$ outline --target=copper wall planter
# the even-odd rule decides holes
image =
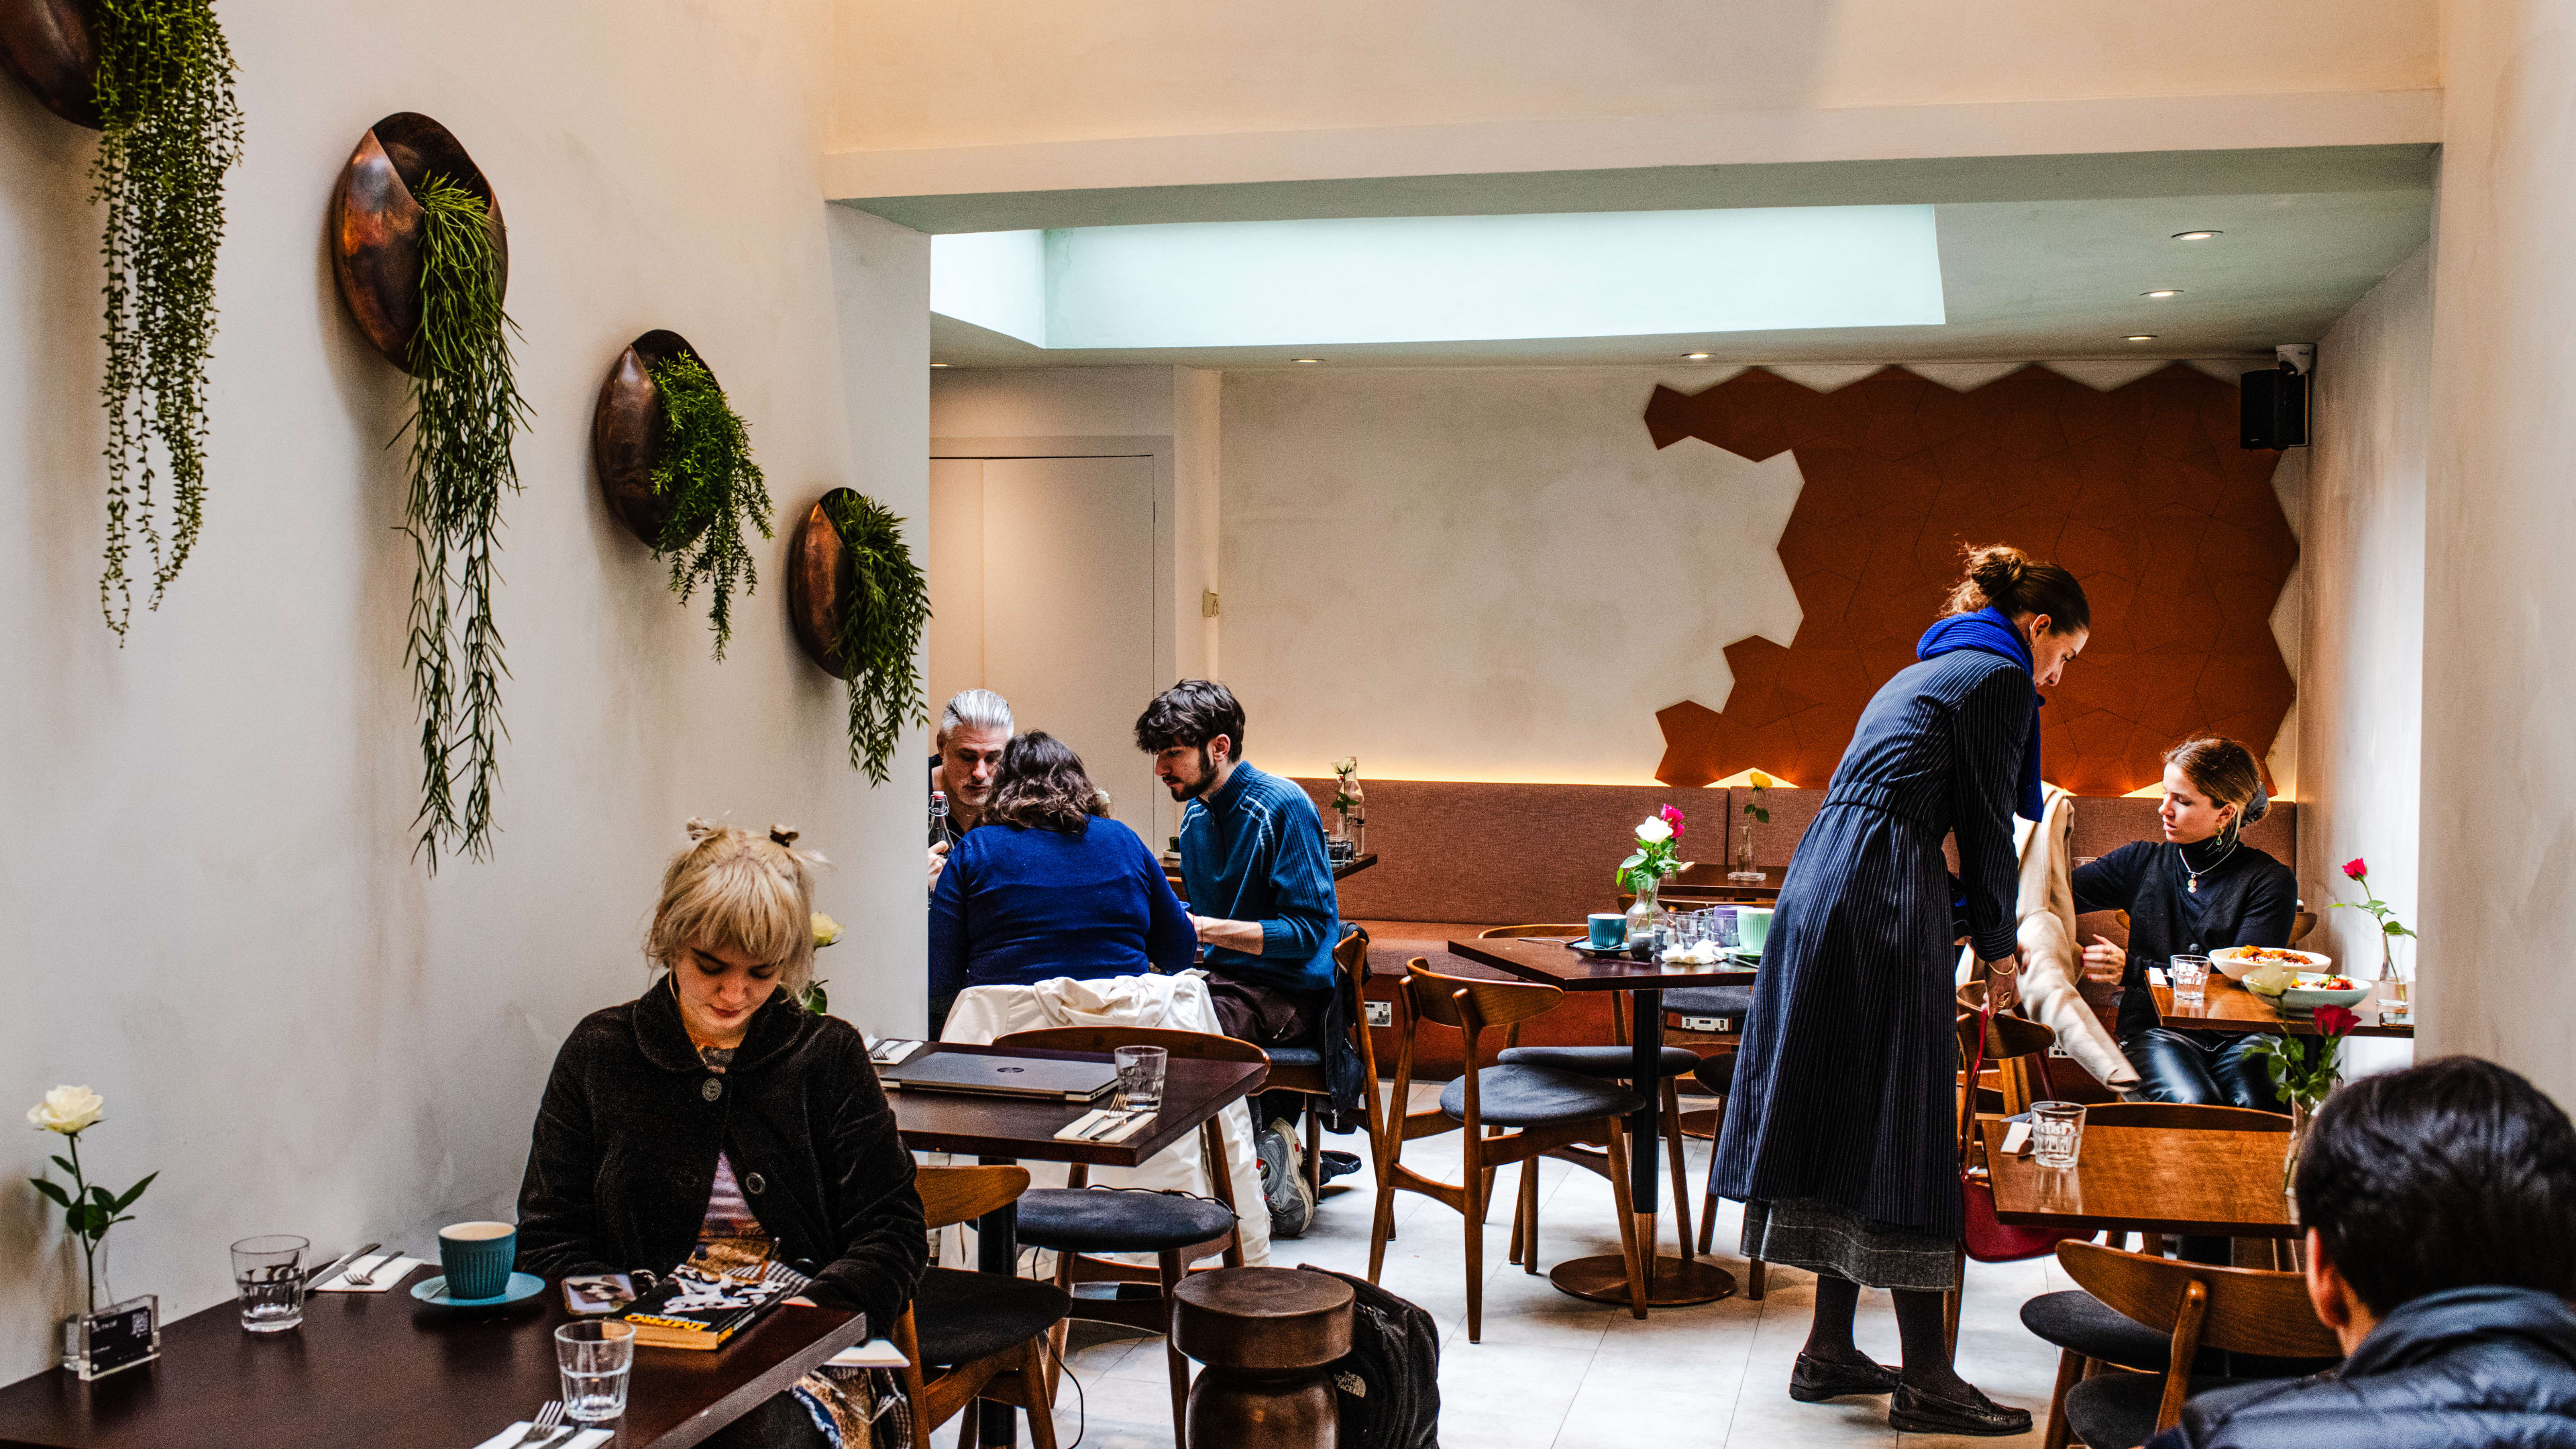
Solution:
[[[838,679],[849,674],[833,646],[846,594],[855,582],[848,551],[824,505],[851,494],[849,489],[834,489],[815,503],[795,532],[791,546],[788,574],[790,619],[799,642],[815,663]]]
[[[661,425],[658,391],[649,368],[686,356],[705,366],[704,359],[680,333],[658,329],[639,336],[620,355],[603,384],[594,413],[593,435],[594,461],[602,492],[611,511],[645,543],[658,548],[675,504],[657,496],[650,479]]]
[[[99,12],[96,0],[0,0],[0,62],[48,109],[61,118],[90,129],[101,129],[102,121],[93,90],[98,60],[97,32]]]
[[[424,216],[413,194],[434,174],[447,177],[483,198],[506,292],[508,254],[506,230],[497,198],[486,178],[453,135],[428,116],[407,112],[386,116],[365,134],[336,183],[330,200],[329,232],[334,270],[343,299],[368,340],[395,366],[411,371],[410,348],[419,323],[420,246]]]

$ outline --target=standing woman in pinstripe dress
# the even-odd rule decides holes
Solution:
[[[1901,1431],[2008,1436],[2030,1429],[2027,1411],[1999,1406],[1954,1373],[1944,1335],[1942,1294],[1954,1286],[1963,1212],[1955,1151],[1954,900],[1960,898],[1978,958],[1997,963],[2017,956],[2012,815],[2040,816],[2038,686],[2053,686],[2089,636],[2089,604],[2072,574],[2005,545],[1968,549],[1968,569],[1910,665],[1887,683],[1868,705],[1784,882],[1755,988],[1718,1148],[1715,1191],[1745,1203],[1743,1252],[1818,1273],[1813,1329],[1790,1377],[1795,1400],[1893,1392],[1889,1423]],[[1861,1286],[1892,1289],[1904,1352],[1901,1374],[1871,1361],[1853,1345],[1853,1319]],[[1954,892],[1941,842],[1954,833],[1962,867]]]

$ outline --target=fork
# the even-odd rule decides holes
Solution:
[[[372,1285],[375,1273],[398,1259],[400,1252],[390,1252],[374,1263],[362,1269],[354,1267],[344,1273],[342,1280],[345,1285],[361,1287]]]
[[[514,1449],[551,1440],[564,1417],[564,1404],[559,1400],[548,1400],[534,1416],[530,1429],[509,1448]]]

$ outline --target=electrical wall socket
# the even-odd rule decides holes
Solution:
[[[1726,1033],[1736,1031],[1737,1027],[1733,1018],[1714,1016],[1685,1016],[1680,1019],[1682,1028],[1690,1031],[1714,1033]]]
[[[1373,1027],[1392,1027],[1392,1002],[1369,1001],[1364,1003],[1364,1009],[1366,1024]]]

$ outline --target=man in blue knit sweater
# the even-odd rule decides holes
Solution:
[[[1136,722],[1137,746],[1155,757],[1155,774],[1184,806],[1179,849],[1186,902],[1201,943],[1213,1006],[1227,1035],[1266,1047],[1316,1045],[1334,984],[1331,952],[1338,935],[1337,901],[1319,815],[1303,788],[1242,761],[1243,709],[1223,684],[1185,679],[1155,698]],[[1284,1118],[1264,1129],[1258,1144],[1276,1225],[1301,1233],[1312,1212],[1311,1191],[1295,1160],[1293,1137]]]

